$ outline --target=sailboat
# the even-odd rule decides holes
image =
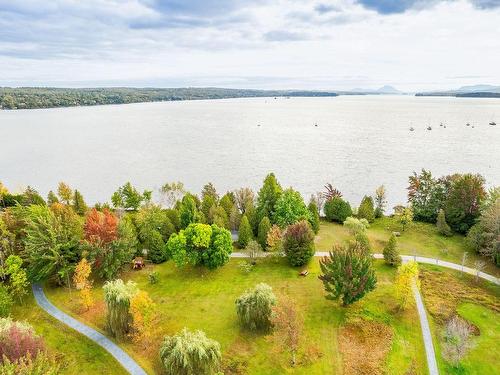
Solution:
[[[488,125],[495,126],[496,124],[496,122],[492,121],[488,123],[490,124]]]

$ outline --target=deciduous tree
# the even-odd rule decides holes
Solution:
[[[247,291],[236,300],[236,308],[238,317],[241,325],[251,330],[267,330],[271,328],[272,309],[276,304],[276,298],[270,286],[264,283],[260,283],[253,289]]]
[[[274,328],[274,333],[275,339],[284,350],[290,352],[291,356],[291,362],[292,366],[296,366],[296,354],[299,349],[303,328],[303,319],[299,312],[294,302],[291,298],[285,297],[287,298],[281,298],[278,304],[273,309],[272,317],[271,321]]]
[[[119,340],[123,339],[130,331],[130,327],[132,320],[132,316],[130,312],[130,307],[131,299],[137,294],[137,288],[135,283],[129,280],[126,284],[120,279],[111,281],[107,281],[103,286],[104,294],[104,298],[107,310],[106,315],[106,327],[111,334]]]
[[[314,234],[308,222],[304,220],[287,227],[283,237],[283,246],[284,252],[289,262],[293,266],[301,266],[307,264],[314,255],[315,251],[314,238]]]
[[[391,233],[391,235],[388,242],[385,247],[384,246],[383,253],[384,259],[386,263],[392,266],[398,266],[400,265],[402,260],[401,259],[397,245],[397,240],[395,235]]]

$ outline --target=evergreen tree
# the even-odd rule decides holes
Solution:
[[[438,232],[442,235],[447,236],[447,237],[452,235],[452,233],[451,229],[447,223],[446,220],[445,213],[443,209],[440,209],[437,218],[436,227],[437,225]]]
[[[358,218],[364,218],[370,223],[374,221],[375,215],[374,209],[374,205],[372,197],[366,196],[364,196],[358,209],[358,215],[357,213]]]
[[[314,232],[316,235],[319,231],[320,227],[320,220],[319,211],[317,205],[315,201],[311,200],[311,201],[308,206],[308,208],[310,212],[310,221],[309,221]]]
[[[372,257],[359,247],[354,241],[345,246],[337,245],[330,253],[328,257],[324,257],[320,262],[320,266],[322,273],[318,278],[323,282],[325,290],[327,293],[326,299],[336,300],[341,299],[344,307],[360,299],[367,293],[375,289],[376,283],[376,276],[373,267]]]
[[[47,197],[47,203],[49,206],[55,203],[59,203],[59,200],[56,195],[52,190],[50,190]]]
[[[383,253],[384,259],[386,263],[392,266],[399,266],[401,263],[401,257],[398,249],[396,235],[392,234],[388,242],[385,247],[384,246]]]
[[[182,228],[186,228],[190,223],[195,223],[198,216],[197,213],[197,209],[195,201],[193,196],[188,193],[183,198],[181,203],[179,212],[180,214],[180,222]]]
[[[273,173],[269,173],[264,180],[263,185],[258,194],[256,210],[257,218],[257,225],[263,217],[266,216],[273,218],[276,203],[280,196],[282,192],[282,188],[278,181]]]
[[[381,185],[376,189],[375,194],[375,206],[376,204],[375,213],[375,218],[379,218],[383,216],[385,210],[385,206],[387,202],[386,197],[386,191],[384,185]]]
[[[263,249],[267,248],[266,247],[267,235],[272,226],[270,221],[268,217],[266,215],[261,221],[259,224],[258,231],[258,242]]]
[[[243,215],[243,216],[240,222],[238,234],[238,243],[241,248],[245,248],[250,240],[253,238],[252,228],[251,228],[250,224],[246,215]]]
[[[328,220],[335,222],[342,223],[348,218],[346,217],[352,216],[352,210],[349,202],[345,201],[339,196],[335,196],[326,202],[324,208],[325,215]]]
[[[77,190],[74,191],[73,202],[73,208],[77,214],[82,216],[84,215],[88,208],[84,201],[82,194]]]
[[[303,220],[287,227],[283,239],[283,248],[289,262],[293,266],[301,266],[306,264],[314,255],[315,251],[314,238],[314,234],[309,223]]]

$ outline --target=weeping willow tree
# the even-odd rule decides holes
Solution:
[[[130,311],[130,303],[132,298],[137,292],[137,288],[135,283],[129,280],[126,284],[120,279],[115,280],[106,282],[103,287],[104,293],[104,297],[107,309],[106,322],[106,326],[109,332],[119,340],[123,339],[129,331],[130,326],[132,321],[132,317]]]
[[[206,337],[205,333],[201,331],[190,332],[185,327],[181,332],[173,336],[166,336],[160,348],[159,354],[167,375],[209,375],[217,373],[220,367],[221,355],[220,344],[212,339]]]

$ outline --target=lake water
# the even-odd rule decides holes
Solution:
[[[282,185],[296,187],[308,200],[309,194],[322,190],[324,183],[331,182],[356,206],[364,194],[371,194],[381,183],[387,187],[389,207],[405,202],[408,175],[425,167],[437,175],[459,172],[477,172],[482,174],[490,186],[500,184],[500,99],[396,96],[340,96],[327,98],[267,98],[172,102],[33,110],[0,111],[0,179],[10,190],[17,191],[30,184],[44,195],[62,180],[79,189],[88,202],[107,201],[118,186],[129,180],[140,188],[157,189],[165,182],[180,180],[192,191],[199,192],[206,182],[212,181],[221,192],[247,185],[257,190],[267,172],[274,171]],[[499,125],[488,126],[494,119]],[[430,123],[432,131],[425,130]]]

